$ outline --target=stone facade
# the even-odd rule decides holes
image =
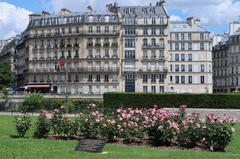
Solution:
[[[31,14],[29,25],[25,31],[21,42],[17,47],[17,53],[20,60],[18,64],[21,65],[19,73],[23,79],[22,87],[31,91],[39,91],[47,93],[54,93],[63,94],[67,92],[71,94],[91,94],[100,95],[106,92],[151,92],[155,93],[176,92],[190,92],[195,93],[212,92],[211,55],[209,36],[209,32],[203,29],[196,32],[196,28],[201,28],[200,24],[188,25],[192,30],[184,30],[179,31],[172,29],[175,24],[170,23],[164,1],[160,1],[156,5],[144,6],[118,6],[114,4],[107,5],[107,11],[101,12],[96,12],[89,6],[86,13],[73,13],[66,9],[61,9],[60,13],[56,15],[51,15],[45,11],[40,14]],[[170,80],[178,74],[172,70],[172,66],[178,63],[187,65],[192,64],[198,66],[204,65],[202,70],[198,72],[184,72],[185,78],[191,75],[193,79],[193,83],[175,83]],[[176,33],[183,34],[187,37],[190,33],[193,39],[184,41],[193,45],[192,51],[182,50],[174,50],[169,47],[179,40],[173,39]],[[186,55],[192,52],[192,61],[173,62],[172,58],[178,53]],[[203,82],[199,83],[202,76],[204,76]],[[189,24],[184,22],[178,22],[185,25]],[[203,42],[204,50],[200,49]],[[20,63],[25,58],[25,64]],[[200,48],[194,50],[195,46]],[[183,42],[180,38],[179,43]]]

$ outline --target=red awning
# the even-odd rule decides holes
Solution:
[[[27,85],[24,87],[29,88],[49,88],[51,86],[49,85]]]

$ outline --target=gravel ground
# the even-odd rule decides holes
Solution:
[[[203,117],[207,114],[214,113],[219,115],[222,116],[225,114],[236,117],[239,119],[240,119],[240,109],[192,109],[188,108],[187,110],[186,108],[187,113],[195,112],[201,114],[202,118]],[[0,112],[0,115],[14,115],[12,116],[22,115],[22,113],[16,112]],[[178,109],[168,108],[165,110],[174,111]],[[76,114],[70,114],[67,116],[72,117],[76,116]],[[34,113],[30,115],[36,116],[40,115],[38,114],[40,113]]]

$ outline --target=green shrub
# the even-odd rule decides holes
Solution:
[[[51,129],[51,127],[49,119],[47,119],[47,112],[44,110],[42,110],[39,116],[36,124],[36,128],[34,133],[34,137],[39,138],[46,138],[48,135]]]
[[[26,133],[29,129],[31,125],[31,120],[29,115],[27,114],[22,115],[24,116],[20,116],[16,117],[16,129],[19,137],[24,137]]]
[[[24,99],[24,100],[22,104],[21,104],[19,108],[21,110],[19,111],[28,112],[32,112],[40,110],[43,108],[44,99],[42,94],[38,93],[33,93],[29,95]]]
[[[239,109],[240,107],[240,94],[163,94],[141,93],[105,93],[104,96],[104,108],[117,108],[121,106],[127,108],[131,107],[134,108],[138,107],[139,108],[149,108],[155,105],[162,107],[177,107],[180,105],[184,104],[188,105],[189,108],[220,108],[224,109],[226,108]]]

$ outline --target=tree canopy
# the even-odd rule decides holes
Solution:
[[[11,67],[9,62],[4,60],[0,60],[0,90],[5,87],[6,89],[6,87],[10,87],[14,86],[16,82],[16,78],[15,74],[11,71]]]

